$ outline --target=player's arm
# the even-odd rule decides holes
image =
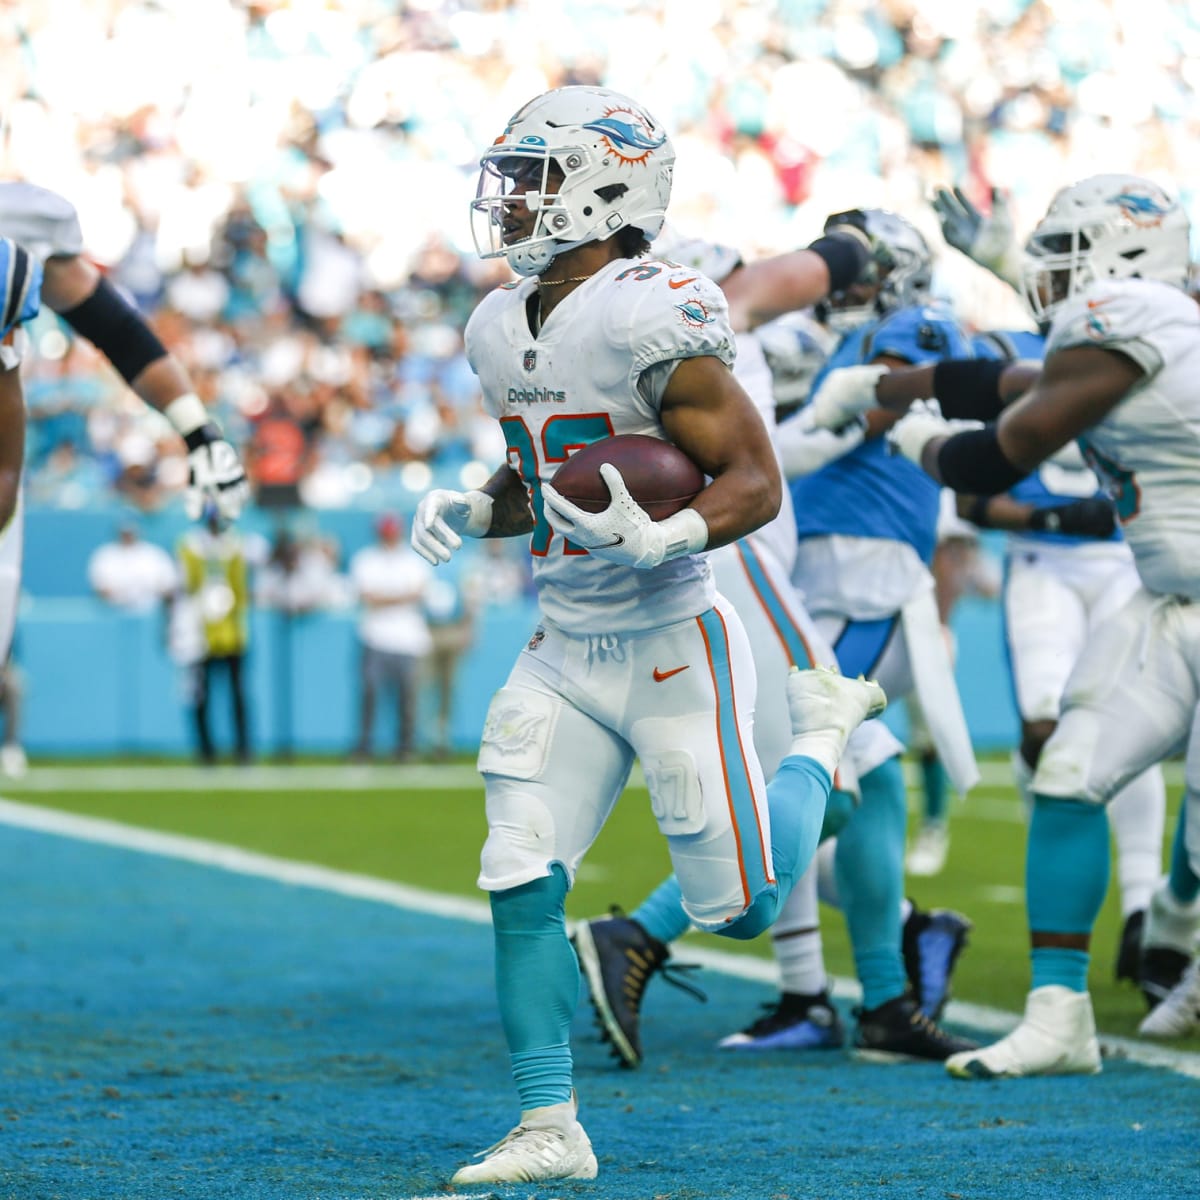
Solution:
[[[996,423],[947,436],[936,418],[909,418],[893,430],[893,441],[899,451],[924,468],[934,478],[957,491],[988,495],[1007,490],[1052,454],[1106,417],[1144,377],[1143,369],[1120,351],[1077,345],[1050,355],[1036,383],[1022,398],[1004,410]]]
[[[727,367],[716,357],[702,356],[681,361],[672,374],[662,396],[661,413],[664,428],[671,440],[713,480],[690,505],[703,519],[708,529],[707,549],[715,548],[737,540],[768,522],[778,513],[782,498],[782,479],[767,429],[752,401]]]
[[[1031,362],[1008,362],[974,359],[947,359],[917,366],[874,364],[842,368],[829,372],[811,401],[814,427],[838,430],[864,417],[873,418],[877,409],[901,416],[916,401],[936,399],[943,415],[949,419],[995,420],[1004,408],[1026,393],[1040,377],[1042,364]]]
[[[869,260],[870,246],[865,234],[850,226],[844,226],[816,240],[809,247],[740,266],[722,281],[721,286],[729,306],[729,319],[735,332],[746,332],[785,313],[809,307],[829,294],[849,287],[862,272]]]
[[[246,477],[236,452],[194,391],[184,367],[169,353],[138,311],[124,299],[92,263],[78,255],[52,255],[43,266],[42,299],[78,333],[93,343],[144,402],[164,413],[187,444],[191,482],[187,499],[189,515],[198,519],[207,500],[214,501],[223,517],[237,518],[249,492]]]
[[[1116,509],[1109,500],[1099,496],[1085,497],[1046,507],[1038,507],[1005,494],[993,495],[958,494],[957,499],[957,514],[979,527],[1019,533],[1030,532],[1048,532],[1087,538],[1104,539],[1112,537],[1117,527]]]

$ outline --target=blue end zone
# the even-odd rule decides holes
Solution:
[[[6,889],[0,924],[0,1080],[0,1195],[25,1200],[161,1200],[166,1197],[298,1200],[394,1200],[440,1193],[454,1168],[503,1136],[517,1115],[493,994],[490,929],[148,855],[0,827]],[[1196,1196],[1198,1086],[1179,1076],[1117,1061],[1099,1077],[984,1084],[955,1083],[936,1066],[881,1067],[852,1063],[840,1052],[743,1056],[713,1050],[717,1038],[749,1022],[765,988],[705,971],[710,1004],[698,1005],[659,985],[649,991],[644,1031],[649,1065],[635,1074],[613,1069],[581,1009],[575,1032],[581,1114],[601,1162],[596,1183],[466,1189],[458,1194],[528,1200],[584,1195],[602,1200],[748,1200],[865,1195],[1003,1200],[1020,1197],[1136,1198]]]

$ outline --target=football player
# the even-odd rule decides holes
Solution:
[[[42,270],[39,262],[22,247],[9,238],[0,236],[0,387],[0,670],[7,662],[15,623],[22,554],[21,481],[25,441],[25,408],[19,368],[28,341],[23,324],[33,319],[39,311],[39,293],[42,282]]]
[[[942,411],[913,411],[889,434],[900,453],[958,492],[988,496],[1006,491],[1073,439],[1079,439],[1088,462],[1109,488],[1142,583],[1131,599],[1088,640],[1066,686],[1059,723],[1042,751],[1034,777],[1026,885],[1033,979],[1023,1019],[1013,1033],[990,1047],[950,1058],[946,1069],[963,1078],[1099,1072],[1101,1064],[1087,982],[1091,933],[1108,885],[1108,803],[1119,790],[1174,750],[1186,746],[1188,787],[1170,876],[1170,908],[1153,903],[1147,923],[1190,950],[1200,914],[1196,797],[1200,776],[1197,713],[1200,685],[1200,578],[1196,568],[1200,518],[1195,479],[1200,463],[1200,413],[1193,385],[1200,358],[1200,312],[1186,292],[1190,226],[1179,201],[1153,181],[1130,175],[1099,175],[1060,190],[1027,243],[1023,286],[1031,311],[1047,332],[1046,359],[1040,371],[998,362],[949,363],[876,381],[849,379],[825,397],[818,420],[835,427],[876,402],[901,411],[915,399],[934,396]],[[1179,1006],[1165,1001],[1143,1021],[1142,1032],[1153,1033]]]
[[[209,499],[225,519],[237,518],[249,492],[239,457],[194,391],[182,365],[165,348],[143,318],[83,255],[83,238],[75,208],[60,195],[24,182],[0,181],[0,234],[21,246],[40,266],[40,300],[97,347],[144,402],[163,412],[188,446],[189,487],[184,500],[189,517],[199,519]],[[19,591],[22,526],[20,511],[0,535],[0,559],[13,565],[0,576],[0,633],[8,632],[0,646],[0,664],[7,660]]]
[[[596,1157],[576,1114],[569,1032],[578,997],[579,968],[565,930],[564,901],[576,869],[624,787],[635,753],[641,760],[690,919],[703,928],[738,938],[761,933],[814,852],[833,775],[850,731],[885,703],[877,685],[824,672],[795,672],[787,683],[793,730],[789,753],[768,787],[751,749],[753,662],[737,613],[716,593],[703,551],[735,541],[776,516],[782,486],[770,439],[748,396],[732,376],[733,338],[722,293],[702,273],[648,257],[649,243],[660,232],[670,193],[674,151],[666,132],[640,104],[605,88],[562,87],[520,108],[484,156],[472,213],[481,256],[504,256],[521,278],[485,296],[468,323],[464,342],[487,408],[503,426],[510,461],[476,492],[433,491],[421,500],[413,524],[412,545],[434,563],[448,561],[465,536],[529,536],[542,621],[488,710],[478,763],[485,780],[489,832],[481,857],[480,886],[491,893],[499,1003],[521,1110],[520,1123],[500,1142],[454,1175],[454,1184],[595,1177]],[[602,468],[613,502],[601,513],[587,513],[556,493],[550,478],[573,449],[624,432],[675,441],[712,479],[688,508],[656,524],[629,493],[615,467]]]
[[[796,551],[796,519],[786,491],[778,517],[742,540],[708,554],[718,591],[734,604],[749,637],[757,672],[754,744],[768,780],[788,750],[791,733],[782,699],[789,663],[834,666],[837,658],[809,615],[790,578]],[[662,256],[706,273],[730,299],[730,315],[739,348],[734,373],[758,407],[773,438],[777,432],[775,380],[757,331],[784,307],[808,307],[826,298],[837,266],[822,267],[822,260],[861,246],[851,283],[869,267],[870,236],[853,224],[830,229],[810,247],[747,264],[730,248],[696,239],[665,241]],[[628,916],[620,914],[580,923],[574,938],[601,1033],[623,1065],[635,1067],[644,1059],[639,1016],[646,987],[656,974],[689,991],[694,991],[670,961],[670,946],[691,924],[681,902],[678,880],[672,875]],[[816,870],[810,869],[798,884],[771,933],[785,988],[779,1004],[751,1028],[723,1040],[726,1048],[808,1048],[841,1046],[844,1037],[838,1015],[828,997],[817,920]],[[915,980],[924,972],[929,988],[935,971],[920,956],[930,948],[948,915],[923,913],[906,905],[907,958]],[[859,732],[854,734],[831,795],[823,835],[832,837],[857,802],[852,759]]]

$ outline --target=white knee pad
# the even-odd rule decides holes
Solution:
[[[573,885],[578,858],[569,862],[571,856],[559,854],[555,817],[548,803],[526,781],[494,776],[487,779],[487,812],[489,831],[482,851],[478,886],[485,891],[507,890],[546,876],[554,862],[560,862],[566,871],[569,885]]]

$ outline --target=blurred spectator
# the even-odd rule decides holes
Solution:
[[[403,535],[403,524],[395,515],[381,515],[376,524],[377,543],[358,551],[350,560],[350,574],[362,611],[357,634],[362,645],[360,731],[353,757],[361,761],[369,760],[377,700],[384,690],[395,690],[397,710],[396,761],[408,761],[414,752],[420,665],[431,650],[432,641],[425,613],[426,600],[433,577],[432,567],[411,549]]]
[[[170,596],[178,583],[178,569],[167,550],[140,538],[137,526],[131,522],[124,522],[118,527],[116,540],[99,546],[91,555],[88,565],[88,579],[92,588],[100,598],[116,607],[133,612],[149,612]]]
[[[288,529],[282,528],[277,532],[268,560],[256,576],[255,598],[258,605],[296,615],[343,606],[350,602],[349,581],[337,572],[337,548],[327,540],[316,538],[299,538]]]
[[[426,594],[425,607],[431,639],[431,648],[428,660],[428,673],[435,699],[436,729],[433,752],[436,759],[443,760],[451,755],[451,728],[459,662],[471,645],[474,637],[474,614],[462,588],[451,578],[439,575],[431,584]]]
[[[216,753],[209,725],[209,701],[213,678],[219,673],[226,674],[231,697],[237,762],[250,763],[252,756],[245,691],[245,660],[248,647],[250,598],[247,563],[241,537],[235,528],[223,528],[220,518],[212,507],[205,515],[204,525],[187,533],[178,546],[185,595],[190,599],[202,634],[202,652],[192,671],[191,701],[199,761],[208,766],[216,763]]]
[[[300,485],[308,467],[310,438],[319,419],[307,412],[303,397],[294,390],[273,392],[265,412],[256,420],[246,455],[247,468],[257,503],[266,509],[288,509],[297,507],[301,504]]]

